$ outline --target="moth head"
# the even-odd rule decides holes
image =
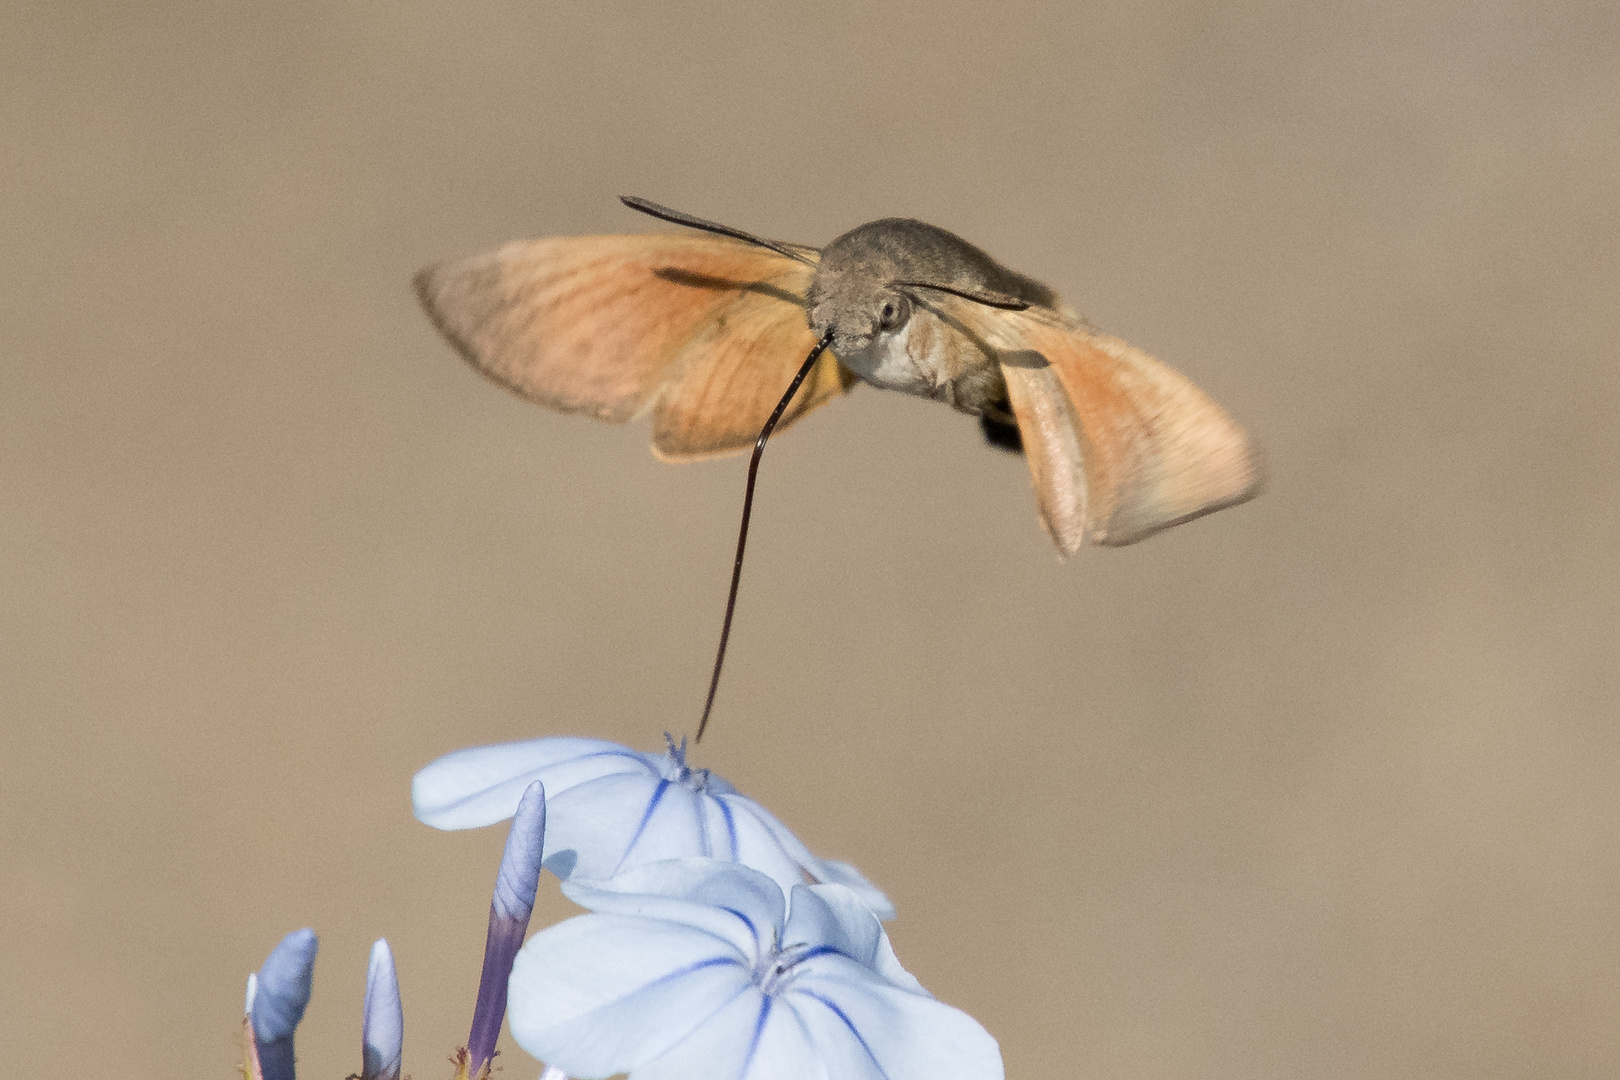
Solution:
[[[883,280],[871,281],[843,278],[835,286],[819,292],[812,290],[808,320],[811,329],[818,337],[832,331],[832,346],[835,354],[847,356],[863,351],[881,336],[899,333],[911,318],[914,300],[908,292]]]
[[[836,239],[823,250],[807,299],[810,327],[818,335],[833,331],[833,351],[842,357],[859,353],[884,336],[902,331],[918,307],[931,308],[953,296],[994,307],[1021,310],[1030,306],[1025,300],[997,289],[994,274],[1004,274],[986,255],[944,230],[913,219],[882,219],[859,227]]]

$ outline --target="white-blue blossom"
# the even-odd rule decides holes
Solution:
[[[566,895],[592,911],[538,932],[521,950],[511,976],[508,1017],[514,1038],[530,1053],[573,1077],[599,1078],[627,1072],[632,1080],[977,1080],[1002,1080],[1002,1062],[995,1040],[971,1017],[934,999],[901,967],[879,922],[854,891],[840,885],[796,885],[788,906],[774,880],[746,867],[710,859],[681,859],[638,866],[605,881],[574,878],[563,885]]]
[[[547,795],[546,866],[560,877],[606,878],[643,863],[686,857],[708,857],[740,863],[770,875],[785,895],[806,879],[849,886],[880,919],[893,918],[894,910],[888,899],[850,864],[818,858],[768,811],[710,771],[686,766],[684,742],[662,754],[641,753],[611,742],[581,738],[554,737],[460,750],[422,768],[412,783],[416,818],[442,830],[485,826],[512,816],[526,787],[535,780],[543,781]]]

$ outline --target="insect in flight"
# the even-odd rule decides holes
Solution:
[[[862,382],[944,402],[977,418],[988,442],[1026,456],[1041,520],[1064,557],[1085,543],[1118,546],[1255,496],[1264,482],[1260,452],[1240,426],[1186,378],[1138,349],[1096,330],[1041,283],[1002,266],[981,250],[944,229],[911,219],[883,219],[854,228],[822,249],[767,239],[631,197],[621,198],[630,208],[704,233],[556,237],[510,243],[488,254],[428,267],[416,277],[417,294],[439,330],[476,369],[530,401],[616,423],[650,414],[653,452],[663,460],[686,461],[754,449],[721,641],[698,738],[708,722],[729,637],[759,460],[769,435]]]

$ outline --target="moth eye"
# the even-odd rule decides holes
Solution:
[[[910,316],[910,301],[902,294],[895,294],[885,299],[878,312],[878,326],[881,331],[890,331],[902,325]]]

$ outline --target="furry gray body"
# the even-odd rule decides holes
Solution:
[[[996,424],[1012,422],[1005,383],[991,344],[978,339],[949,317],[950,294],[896,283],[927,282],[967,291],[1002,295],[1036,307],[1057,309],[1058,298],[1046,285],[1002,266],[986,253],[951,232],[915,219],[889,218],[864,224],[840,236],[824,249],[807,298],[809,327],[818,335],[833,331],[832,350],[844,365],[871,385],[937,400]]]

